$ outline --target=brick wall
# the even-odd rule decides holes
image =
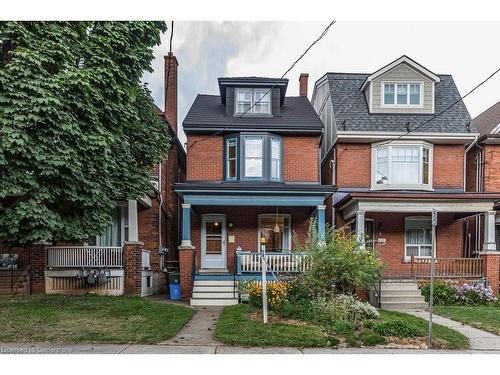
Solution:
[[[433,152],[433,184],[434,188],[454,188],[463,189],[464,185],[463,175],[464,157],[464,152],[465,150],[463,145],[434,145]]]
[[[224,179],[224,136],[196,135],[189,135],[187,138],[188,149],[187,156],[187,180],[194,181],[220,181]],[[296,182],[319,182],[319,168],[318,164],[319,150],[319,137],[315,136],[285,136],[283,139],[283,146],[284,180]]]
[[[484,175],[483,179],[484,183],[484,192],[500,192],[500,145],[483,145],[484,149],[483,153],[484,157]]]
[[[142,242],[130,242],[125,244],[123,249],[124,259],[124,291],[126,295],[133,296],[140,296],[142,288],[142,250],[143,246]]]
[[[467,154],[466,163],[466,192],[474,192],[478,190],[476,186],[477,182],[477,164],[478,162],[477,157],[481,154],[481,150],[477,147],[473,147]]]

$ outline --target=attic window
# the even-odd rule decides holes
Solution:
[[[235,91],[235,115],[271,115],[271,110],[270,89],[237,88]]]
[[[383,106],[388,107],[422,107],[422,83],[383,83]]]

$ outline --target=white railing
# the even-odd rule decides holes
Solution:
[[[304,254],[300,253],[295,253],[286,252],[282,253],[266,253],[266,261],[268,272],[305,272],[309,267],[309,262]],[[262,270],[261,253],[251,252],[237,252],[237,274],[244,273],[261,272]]]
[[[123,266],[123,252],[121,247],[86,246],[56,246],[56,247],[47,247],[47,264],[49,268],[66,268],[99,267],[105,267],[110,268]]]
[[[142,253],[142,267],[143,269],[147,269],[151,268],[150,259],[150,251],[148,250],[144,250],[143,248]]]

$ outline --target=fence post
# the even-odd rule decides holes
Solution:
[[[414,276],[414,255],[412,255],[411,258],[411,277],[413,280]]]

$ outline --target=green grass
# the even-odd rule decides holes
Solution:
[[[239,305],[229,306],[225,308],[218,321],[215,333],[215,338],[229,345],[246,346],[279,346],[302,347],[324,347],[330,344],[328,338],[320,327],[305,323],[300,325],[281,323],[271,323],[265,324],[260,321],[248,319],[245,315],[251,309],[248,305],[240,304]]]
[[[443,343],[447,349],[465,349],[469,348],[469,343],[467,337],[466,337],[460,333],[443,326],[433,323],[433,338],[437,339]],[[401,320],[407,323],[407,325],[414,328],[418,332],[418,336],[428,336],[428,322],[425,320],[408,314],[397,312],[383,310],[379,310],[382,321],[386,321]]]
[[[489,306],[435,306],[433,311],[437,314],[472,326],[492,333],[500,336],[500,305],[491,305]]]
[[[182,306],[157,303],[138,298],[124,297],[37,295],[33,296],[0,298],[0,342],[24,342],[85,343],[131,343],[152,344],[166,340],[174,336],[187,322],[194,315],[194,310]]]

